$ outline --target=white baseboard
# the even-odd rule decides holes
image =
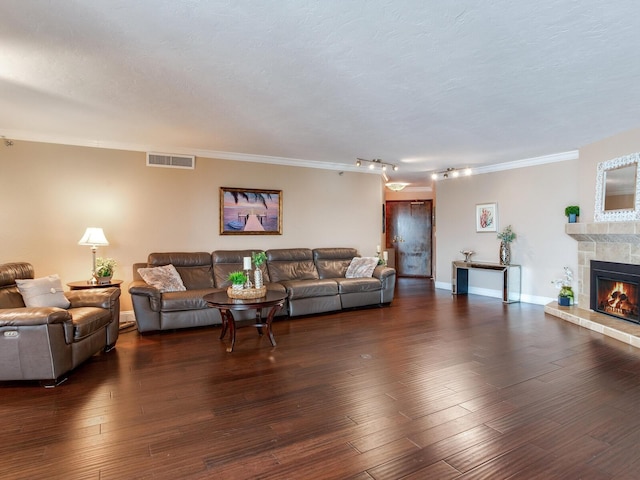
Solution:
[[[526,294],[521,294],[521,302],[539,305],[545,305],[552,301],[558,300],[555,298],[544,297]],[[499,290],[486,289],[475,287],[469,287],[469,292],[467,293],[501,299],[503,293]],[[451,291],[451,283],[443,282],[435,282],[435,288]]]
[[[129,311],[121,311],[120,314],[120,323],[124,323],[135,322],[135,316],[133,311]]]

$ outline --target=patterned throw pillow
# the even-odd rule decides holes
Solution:
[[[172,264],[158,267],[143,268],[139,268],[138,272],[144,281],[148,284],[156,288],[162,292],[185,291],[186,289],[178,272]]]
[[[354,257],[351,262],[346,272],[345,277],[348,278],[362,278],[371,277],[378,263],[379,259],[376,257]]]
[[[54,274],[45,277],[34,279],[16,279],[16,284],[25,304],[26,307],[56,307],[66,309],[70,306],[69,300],[64,296],[62,283],[58,275]]]

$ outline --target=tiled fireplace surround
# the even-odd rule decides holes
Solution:
[[[555,301],[545,306],[545,312],[568,321],[612,337],[629,344],[640,348],[640,326],[635,324],[606,315],[594,312],[589,309],[590,276],[590,260],[596,260],[635,264],[640,265],[640,222],[602,222],[598,223],[567,223],[564,231],[578,242],[577,307],[560,307]]]

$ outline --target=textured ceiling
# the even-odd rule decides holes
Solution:
[[[199,154],[228,152],[243,160],[253,155],[308,164],[321,161],[351,169],[356,157],[377,158],[400,165],[400,171],[388,174],[394,180],[428,184],[427,172],[451,167],[484,166],[564,152],[640,125],[640,8],[635,1],[604,2],[600,0],[515,2],[511,1],[361,0],[288,0],[248,1],[147,0],[36,1],[3,0],[0,4],[0,135],[13,138]]]

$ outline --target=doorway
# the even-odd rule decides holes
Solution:
[[[395,253],[395,267],[398,276],[413,277],[432,277],[432,200],[419,200],[415,201],[386,201],[386,248],[393,248]]]

